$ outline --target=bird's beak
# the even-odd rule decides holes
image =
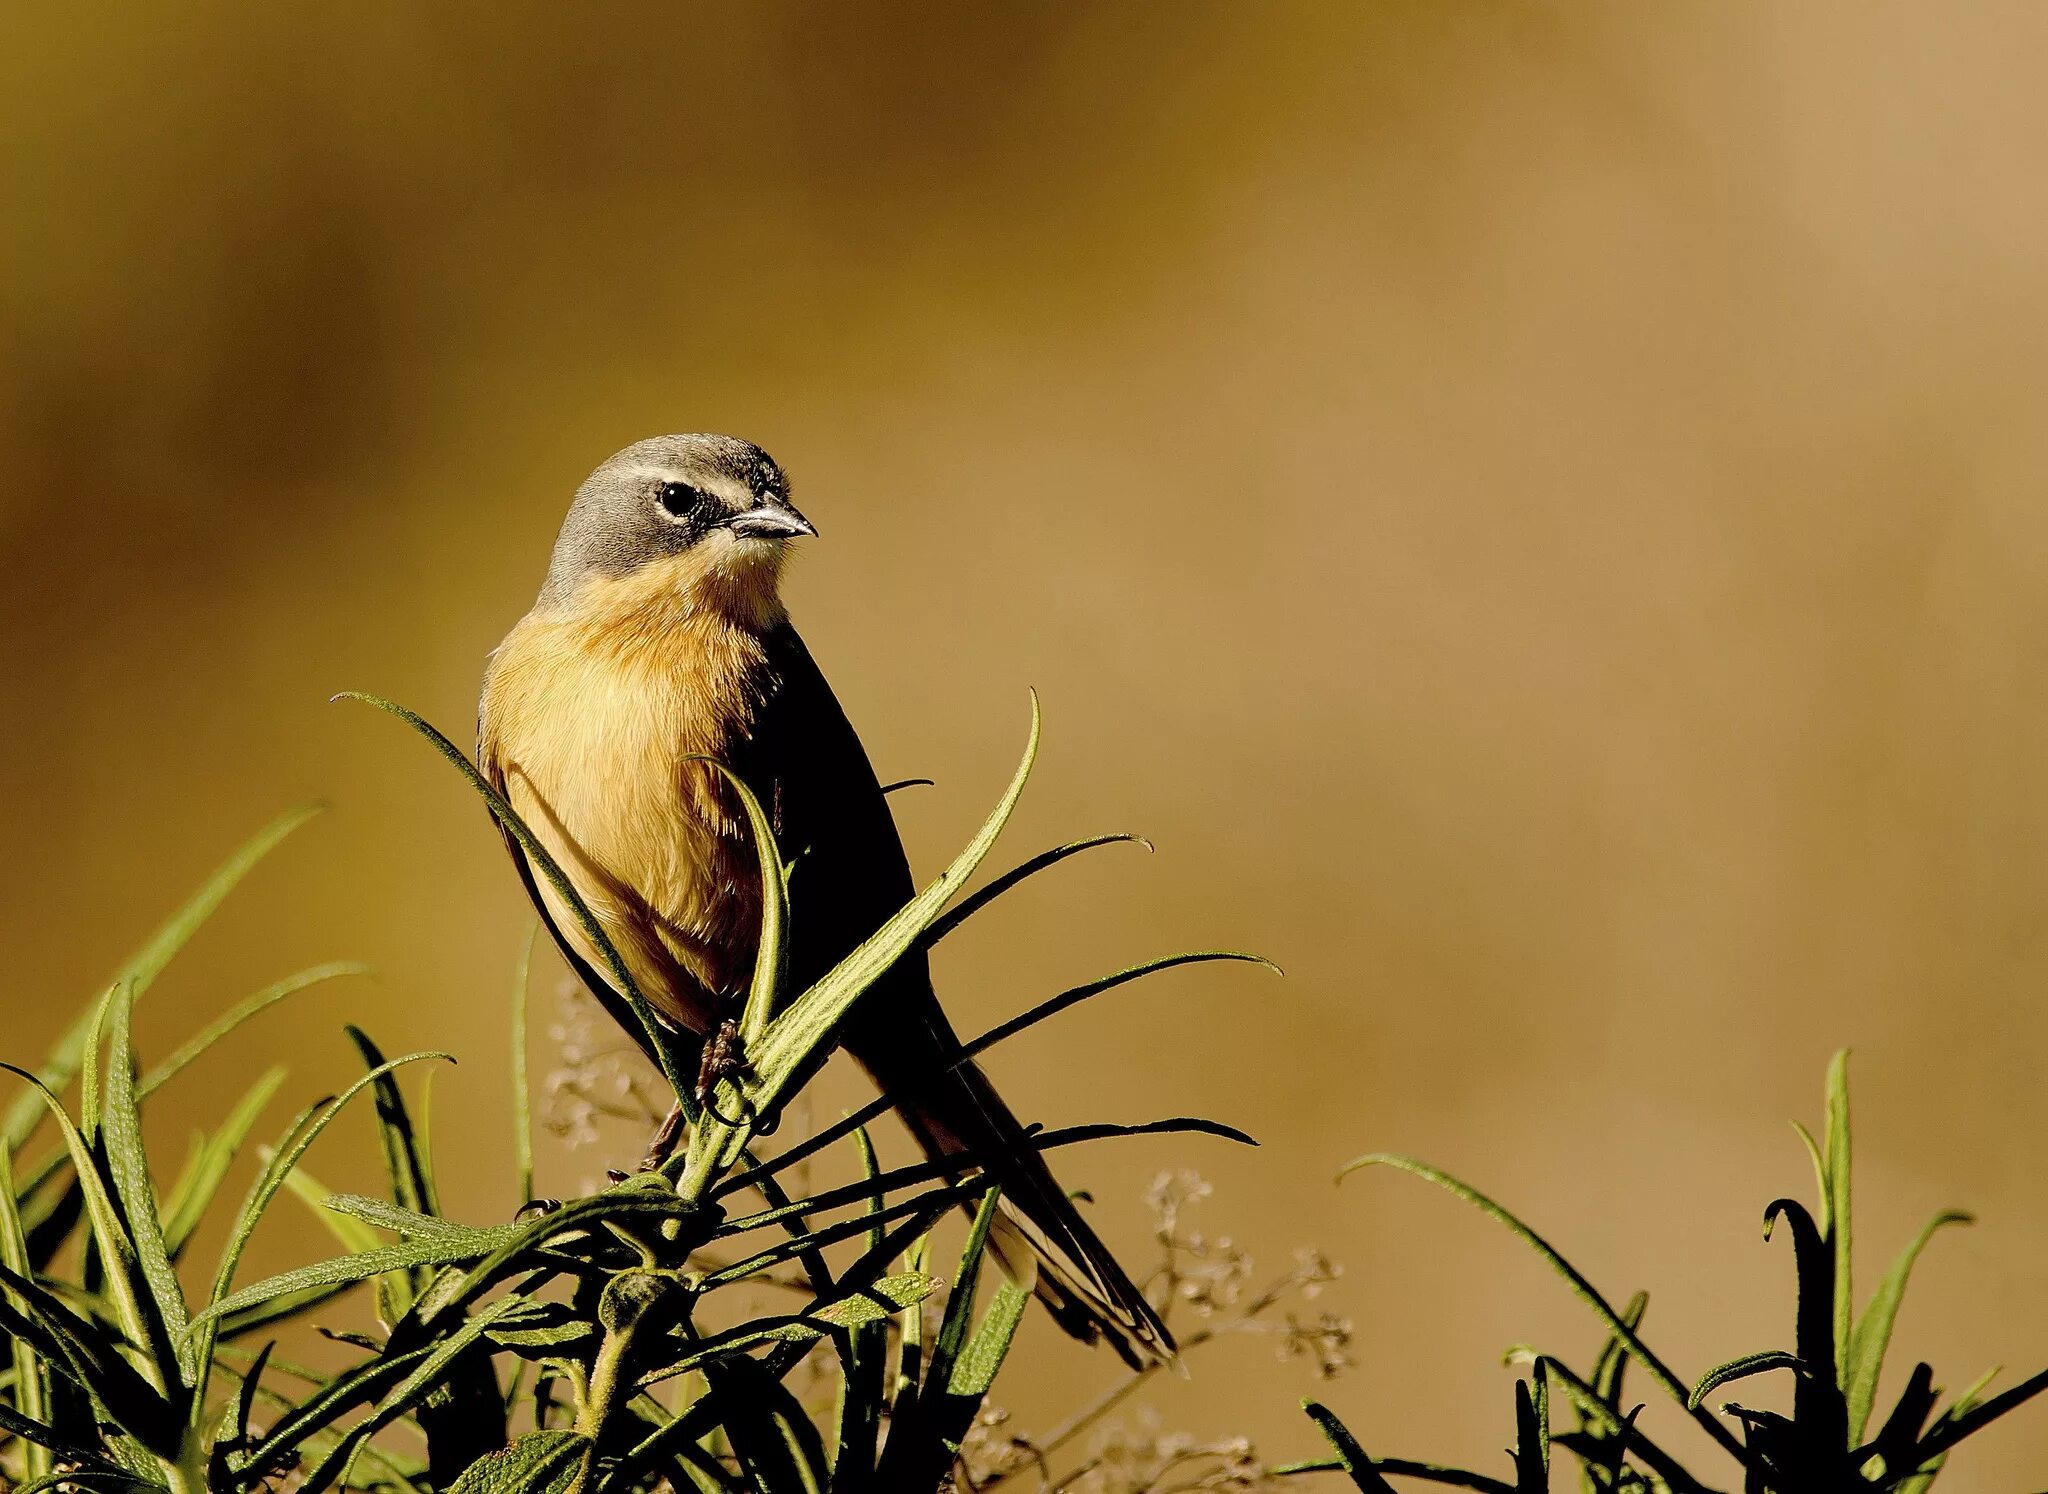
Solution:
[[[727,528],[738,537],[786,539],[802,536],[816,537],[818,531],[804,516],[784,499],[764,499],[755,507],[738,514],[728,521]]]

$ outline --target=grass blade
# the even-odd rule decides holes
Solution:
[[[141,1371],[156,1391],[168,1389],[161,1376],[160,1362],[153,1353],[152,1316],[145,1308],[134,1244],[108,1191],[92,1150],[57,1098],[35,1074],[0,1061],[0,1069],[25,1079],[58,1125],[81,1188],[87,1218],[106,1271],[107,1284],[120,1326],[132,1345],[145,1356]]]
[[[322,809],[316,804],[290,810],[263,828],[216,869],[187,902],[167,919],[117,973],[115,982],[126,982],[138,999],[249,871],[294,830]],[[78,1075],[95,1016],[89,1012],[77,1020],[58,1040],[35,1077],[47,1090],[59,1091]],[[42,1112],[33,1095],[23,1095],[8,1110],[0,1131],[16,1153],[41,1121]]]
[[[173,1262],[179,1258],[202,1221],[242,1146],[286,1077],[286,1071],[280,1067],[269,1069],[243,1096],[216,1133],[204,1140],[190,1167],[172,1188],[164,1207],[166,1244]]]
[[[1766,1350],[1739,1357],[1708,1370],[1695,1385],[1688,1398],[1687,1410],[1696,1410],[1714,1390],[1739,1380],[1778,1369],[1790,1369],[1801,1374],[1811,1374],[1810,1366],[1796,1355],[1783,1350]]]
[[[460,772],[488,806],[492,814],[568,906],[597,951],[642,1030],[648,1048],[686,1112],[693,1108],[690,1101],[691,1078],[683,1072],[670,1036],[639,988],[613,942],[559,865],[501,793],[449,739],[417,713],[393,701],[364,692],[345,691],[333,698],[361,701],[398,718],[423,737]]]
[[[1623,1341],[1649,1374],[1682,1406],[1689,1400],[1689,1390],[1614,1309],[1590,1282],[1538,1233],[1505,1208],[1458,1179],[1414,1158],[1377,1152],[1353,1160],[1339,1170],[1338,1179],[1370,1166],[1386,1165],[1430,1181],[1479,1210],[1528,1244],[1564,1279],[1572,1291],[1601,1317],[1610,1332]],[[1692,1416],[1728,1453],[1740,1460],[1745,1456],[1741,1443],[1712,1415],[1694,1406]]]
[[[924,932],[980,865],[1015,809],[1036,757],[1042,724],[1035,691],[1031,698],[1031,727],[1025,751],[1008,788],[981,828],[946,871],[778,1016],[752,1057],[760,1078],[752,1100],[760,1113],[773,1111],[814,1052],[828,1039],[855,999],[893,966]]]
[[[535,1193],[532,1109],[529,1064],[529,1016],[530,984],[533,956],[542,932],[541,926],[536,922],[524,944],[515,977],[512,1018],[512,1081],[514,1114],[513,1145],[517,1201],[523,1206],[532,1200]]]
[[[1849,1440],[1852,1445],[1861,1441],[1869,1419],[1892,1331],[1913,1267],[1933,1236],[1945,1226],[1974,1224],[1974,1216],[1961,1211],[1946,1210],[1935,1215],[1897,1257],[1851,1332],[1848,1356],[1841,1370],[1849,1415]]]
[[[1326,1407],[1314,1400],[1304,1400],[1302,1409],[1318,1427],[1335,1452],[1339,1468],[1347,1474],[1356,1488],[1368,1494],[1397,1494],[1377,1470],[1373,1461],[1339,1418]]]
[[[347,976],[368,976],[370,967],[350,962],[335,962],[311,967],[272,984],[242,1001],[201,1030],[148,1073],[139,1084],[138,1097],[146,1098],[207,1052],[210,1048],[269,1007],[322,983]]]
[[[454,1062],[449,1054],[423,1051],[394,1059],[359,1079],[337,1097],[300,1113],[266,1167],[252,1184],[218,1264],[208,1309],[192,1319],[192,1358],[199,1371],[191,1403],[191,1419],[196,1426],[204,1415],[206,1387],[213,1348],[220,1331],[220,1313],[214,1309],[228,1296],[236,1270],[254,1232],[292,1170],[312,1144],[357,1094],[387,1072],[409,1063],[431,1058]]]
[[[1128,833],[1112,833],[1089,837],[1041,852],[967,896],[931,924],[924,937],[927,946],[936,944],[981,910],[1030,877],[1086,851],[1116,844],[1135,844],[1151,854],[1155,848],[1147,837]]]
[[[133,992],[129,986],[119,986],[110,1010],[111,1043],[106,1071],[103,1139],[111,1178],[126,1221],[138,1265],[155,1309],[149,1320],[151,1342],[158,1351],[169,1349],[172,1357],[165,1367],[176,1366],[180,1379],[189,1386],[195,1376],[184,1338],[189,1313],[173,1266],[141,1131],[136,1062],[132,1044]]]
[[[1826,1079],[1826,1110],[1822,1146],[1827,1165],[1827,1224],[1823,1227],[1832,1245],[1834,1265],[1832,1314],[1835,1376],[1846,1392],[1853,1316],[1851,1200],[1851,1141],[1847,1065],[1850,1051],[1843,1049],[1831,1056]]]
[[[0,1139],[0,1263],[22,1278],[32,1278],[33,1270],[17,1203],[11,1150]],[[43,1367],[29,1342],[18,1336],[9,1336],[14,1382],[12,1396],[15,1409],[34,1423],[48,1422],[50,1409]],[[30,1482],[51,1473],[50,1448],[25,1437],[25,1472]],[[19,1311],[27,1312],[27,1303],[10,1293],[10,1298]]]

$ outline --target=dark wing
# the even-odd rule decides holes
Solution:
[[[1040,1262],[1037,1291],[1064,1326],[1084,1339],[1106,1334],[1126,1358],[1172,1357],[1172,1340],[1148,1303],[1074,1208],[1016,1119],[978,1068],[961,1056],[961,1045],[933,992],[925,952],[913,948],[861,998],[847,1018],[842,1043],[892,1100],[917,1139],[934,1157],[972,1153],[1002,1184],[1006,1212],[1014,1212]],[[911,874],[885,795],[856,733],[797,633],[785,625],[770,638],[770,667],[776,683],[735,766],[768,811],[790,873],[788,993],[802,992],[903,907],[915,895]]]

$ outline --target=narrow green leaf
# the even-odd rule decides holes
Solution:
[[[378,1129],[395,1203],[404,1208],[431,1216],[439,1213],[431,1177],[431,1163],[420,1144],[420,1138],[395,1075],[386,1069],[372,1083]],[[350,1024],[344,1030],[370,1070],[377,1071],[384,1062],[384,1055],[362,1029]]]
[[[208,1310],[194,1317],[192,1358],[200,1371],[191,1404],[194,1425],[203,1417],[208,1374],[214,1344],[220,1332],[221,1305],[227,1298],[242,1257],[254,1232],[289,1175],[315,1140],[356,1096],[385,1073],[412,1062],[433,1058],[454,1062],[449,1054],[423,1051],[397,1058],[363,1076],[337,1097],[300,1113],[275,1151],[270,1162],[252,1184],[217,1266]]]
[[[492,1321],[519,1306],[519,1298],[507,1297],[483,1306],[438,1344],[371,1414],[361,1419],[345,1433],[336,1447],[308,1474],[300,1488],[307,1494],[314,1494],[346,1476],[362,1446],[379,1431],[419,1405],[434,1391],[455,1359],[485,1334]]]
[[[1031,1294],[1015,1282],[1005,1278],[997,1282],[988,1307],[974,1333],[954,1362],[948,1386],[952,1396],[971,1398],[977,1405],[986,1396],[1009,1352]]]
[[[1934,1216],[1898,1255],[1851,1333],[1848,1356],[1842,1370],[1848,1410],[1849,1439],[1852,1445],[1861,1442],[1870,1416],[1893,1328],[1914,1265],[1935,1234],[1944,1226],[1974,1224],[1972,1214],[1948,1209]]]
[[[1354,1159],[1339,1170],[1339,1179],[1370,1166],[1386,1165],[1430,1181],[1474,1207],[1529,1245],[1563,1278],[1573,1293],[1590,1306],[1615,1336],[1621,1339],[1648,1373],[1682,1406],[1689,1401],[1689,1390],[1591,1283],[1539,1234],[1501,1205],[1454,1177],[1414,1158],[1376,1152]],[[1742,1444],[1712,1415],[1694,1406],[1692,1416],[1723,1449],[1740,1460],[1744,1455]]]
[[[126,982],[138,999],[240,881],[272,849],[322,807],[317,804],[291,810],[267,825],[224,862],[183,906],[161,925],[115,976],[115,982]],[[95,1023],[97,1003],[58,1039],[35,1078],[47,1089],[57,1092],[78,1075],[88,1036]],[[7,1110],[3,1133],[11,1149],[17,1152],[41,1120],[42,1111],[33,1095],[23,1095]]]
[[[967,1236],[929,1360],[928,1385],[942,1392],[950,1381],[954,1363],[966,1341],[983,1261],[1000,1200],[1000,1188],[992,1187],[981,1197]]]
[[[1182,966],[1214,962],[1237,962],[1257,964],[1277,972],[1279,967],[1259,956],[1233,951],[1196,951],[1155,959],[1064,991],[988,1031],[965,1045],[948,1070],[963,1066],[988,1049],[1081,1002],[1156,973]],[[893,1108],[896,1097],[884,1094],[854,1110],[840,1120],[790,1146],[773,1157],[723,1181],[714,1192],[719,1196],[757,1184],[762,1178],[783,1171],[841,1139]]]
[[[1816,1179],[1816,1221],[1822,1235],[1826,1236],[1831,1228],[1831,1192],[1827,1162],[1820,1143],[1803,1123],[1795,1119],[1791,1124],[1808,1154]]]
[[[287,1072],[279,1066],[266,1071],[237,1103],[217,1132],[203,1140],[190,1166],[171,1189],[164,1206],[166,1244],[174,1262],[182,1254],[214,1200],[232,1164],[265,1109],[283,1083]]]
[[[173,1266],[141,1131],[140,1102],[136,1091],[137,1067],[132,1044],[133,994],[129,986],[119,986],[109,1016],[111,1045],[108,1057],[103,1135],[110,1174],[126,1220],[137,1261],[156,1311],[150,1322],[152,1344],[169,1347],[175,1357],[165,1370],[175,1367],[182,1382],[190,1385],[196,1373],[183,1341],[189,1313]]]
[[[760,1079],[752,1098],[759,1113],[773,1112],[815,1051],[829,1038],[855,999],[890,969],[930,925],[980,865],[1013,812],[1035,760],[1040,734],[1040,714],[1035,691],[1031,700],[1031,728],[1024,754],[1008,788],[981,828],[946,871],[778,1016],[751,1057]]]
[[[387,1271],[479,1259],[524,1234],[524,1225],[508,1224],[494,1227],[423,1237],[396,1245],[380,1245],[302,1267],[256,1282],[214,1303],[199,1318],[205,1320],[246,1308],[285,1293],[325,1286],[364,1281]]]
[[[1635,1412],[1624,1414],[1600,1398],[1593,1387],[1552,1356],[1538,1356],[1544,1375],[1559,1387],[1588,1424],[1619,1443],[1645,1465],[1672,1494],[1714,1494],[1709,1488],[1691,1475],[1679,1461],[1646,1435],[1636,1423]],[[1398,1471],[1391,1461],[1381,1464],[1389,1471]]]
[[[107,1014],[116,994],[124,988],[118,982],[106,991],[94,1009],[80,1063],[78,1128],[85,1137],[97,1139],[100,1126],[100,1064]]]
[[[0,1263],[22,1278],[32,1278],[33,1270],[18,1207],[10,1147],[0,1138]],[[15,1409],[31,1423],[47,1423],[51,1414],[44,1369],[29,1342],[18,1336],[9,1336],[14,1377],[12,1396]],[[51,1473],[50,1445],[25,1437],[25,1473],[31,1482]],[[27,1303],[10,1292],[16,1310],[27,1311]]]
[[[767,812],[743,780],[729,768],[711,758],[697,759],[725,778],[741,802],[756,854],[761,907],[755,967],[740,1023],[741,1046],[750,1059],[767,1034],[783,984],[786,966],[787,883]],[[741,1075],[718,1080],[709,1112],[693,1129],[677,1192],[691,1200],[703,1197],[712,1177],[721,1165],[730,1166],[754,1129],[758,1105]]]
[[[1689,1410],[1697,1409],[1713,1391],[1726,1384],[1777,1369],[1789,1369],[1802,1374],[1810,1373],[1809,1366],[1796,1355],[1782,1350],[1769,1350],[1738,1357],[1708,1370],[1695,1385],[1688,1398],[1687,1405]]]
[[[150,1355],[153,1342],[150,1317],[145,1308],[134,1245],[111,1198],[91,1148],[56,1097],[35,1074],[1,1061],[0,1068],[26,1080],[58,1125],[79,1182],[94,1239],[106,1268],[107,1283],[119,1322],[130,1343],[145,1355],[142,1372],[156,1391],[167,1389],[158,1363]]]
[[[576,1431],[546,1430],[523,1434],[500,1452],[494,1453],[472,1465],[449,1488],[449,1494],[566,1494],[590,1449],[589,1439]]]
[[[537,921],[530,930],[523,947],[515,976],[512,1021],[512,1080],[514,1115],[513,1139],[516,1197],[522,1206],[531,1201],[535,1192],[535,1177],[529,1065],[529,1008],[532,959],[543,930]]]
[[[472,1235],[479,1231],[444,1218],[399,1207],[386,1200],[351,1194],[326,1194],[322,1201],[325,1208],[379,1229],[389,1230],[406,1238]],[[383,1241],[372,1238],[372,1245],[381,1245]],[[485,1227],[486,1234],[492,1229],[512,1226]]]
[[[1823,1135],[1829,1186],[1829,1219],[1826,1231],[1834,1251],[1833,1335],[1837,1383],[1847,1390],[1853,1307],[1851,1260],[1851,1141],[1847,1068],[1849,1053],[1845,1048],[1833,1055],[1828,1068],[1826,1086],[1826,1122]]]
[[[497,820],[569,908],[614,979],[617,990],[637,1018],[649,1048],[686,1112],[694,1108],[690,1101],[691,1078],[682,1071],[670,1037],[648,1002],[607,932],[557,862],[513,808],[460,749],[416,712],[389,700],[364,692],[346,691],[333,698],[357,700],[399,718],[424,738],[466,778]]]
[[[175,1452],[179,1440],[176,1417],[158,1385],[145,1378],[143,1371],[153,1369],[153,1361],[140,1359],[140,1370],[121,1355],[125,1341],[117,1324],[82,1317],[68,1304],[39,1284],[6,1268],[0,1268],[0,1329],[28,1340],[49,1369],[64,1376],[94,1400],[94,1415],[117,1426],[157,1454]]]
[[[1093,849],[1120,844],[1135,844],[1150,854],[1155,848],[1147,837],[1126,833],[1112,833],[1089,837],[1041,852],[1009,871],[993,879],[933,922],[922,940],[927,947],[936,944],[977,913],[1027,879],[1072,857]]]
[[[209,1024],[156,1066],[139,1082],[139,1097],[147,1098],[238,1028],[276,1004],[327,981],[350,976],[370,975],[369,967],[349,962],[336,962],[314,966],[291,975],[251,995]]]
[[[1323,1433],[1335,1452],[1339,1466],[1350,1478],[1354,1486],[1367,1494],[1397,1494],[1376,1469],[1373,1461],[1341,1421],[1328,1408],[1313,1400],[1304,1400],[1303,1410]]]

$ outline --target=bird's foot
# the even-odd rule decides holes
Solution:
[[[693,1095],[698,1106],[711,1116],[729,1126],[743,1125],[745,1117],[727,1117],[712,1105],[716,1087],[722,1081],[740,1077],[750,1072],[739,1023],[729,1018],[721,1021],[704,1043]]]

